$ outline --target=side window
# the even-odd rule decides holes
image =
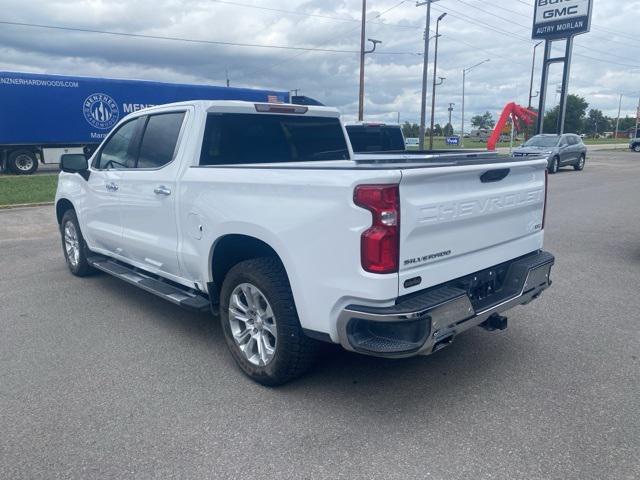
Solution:
[[[569,144],[566,136],[562,136],[559,145],[560,147],[567,146]]]
[[[120,126],[110,137],[104,145],[99,155],[96,159],[93,166],[98,169],[114,169],[133,168],[136,160],[139,142],[139,130],[144,123],[146,117],[138,117]]]
[[[171,113],[152,115],[148,117],[148,121],[143,135],[137,164],[137,168],[159,168],[167,164],[173,160],[178,139],[181,129],[185,114],[184,112]]]

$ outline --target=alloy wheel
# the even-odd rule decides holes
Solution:
[[[255,286],[249,283],[242,283],[235,287],[230,296],[228,313],[231,332],[236,344],[249,362],[258,366],[265,366],[272,361],[276,352],[277,342],[276,318],[270,305],[265,295]]]
[[[80,244],[76,228],[73,222],[67,221],[64,227],[64,238],[65,250],[70,263],[74,268],[78,265],[80,256]]]

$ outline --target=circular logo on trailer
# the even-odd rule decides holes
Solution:
[[[94,93],[87,97],[83,104],[83,111],[85,118],[89,124],[98,129],[110,129],[118,122],[119,116],[119,110],[117,105],[113,98],[108,95],[101,93]]]

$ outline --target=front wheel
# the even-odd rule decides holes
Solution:
[[[68,267],[72,274],[81,277],[91,274],[94,270],[89,264],[87,260],[89,251],[85,241],[82,235],[77,217],[73,210],[67,210],[63,216],[60,227],[62,240],[63,253]]]
[[[584,168],[586,159],[584,154],[583,153],[575,166],[574,164],[574,169],[577,171],[582,171]]]
[[[548,170],[550,174],[554,174],[558,172],[559,168],[560,164],[559,166],[560,161],[559,157],[554,157],[551,161],[548,167]]]
[[[240,262],[229,271],[223,283],[220,298],[220,318],[226,342],[236,362],[245,374],[258,383],[269,386],[280,385],[301,375],[312,365],[318,350],[318,342],[304,335],[299,321],[287,275],[280,261],[275,258],[265,257]]]
[[[634,152],[640,153],[640,143],[635,143],[637,144],[634,144],[632,148]]]

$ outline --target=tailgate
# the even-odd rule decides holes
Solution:
[[[516,161],[510,160],[503,163],[452,166],[436,168],[404,169],[400,185],[401,213],[400,263],[399,295],[427,288],[501,263],[540,249],[543,241],[543,215],[545,196],[545,178],[546,160]]]

